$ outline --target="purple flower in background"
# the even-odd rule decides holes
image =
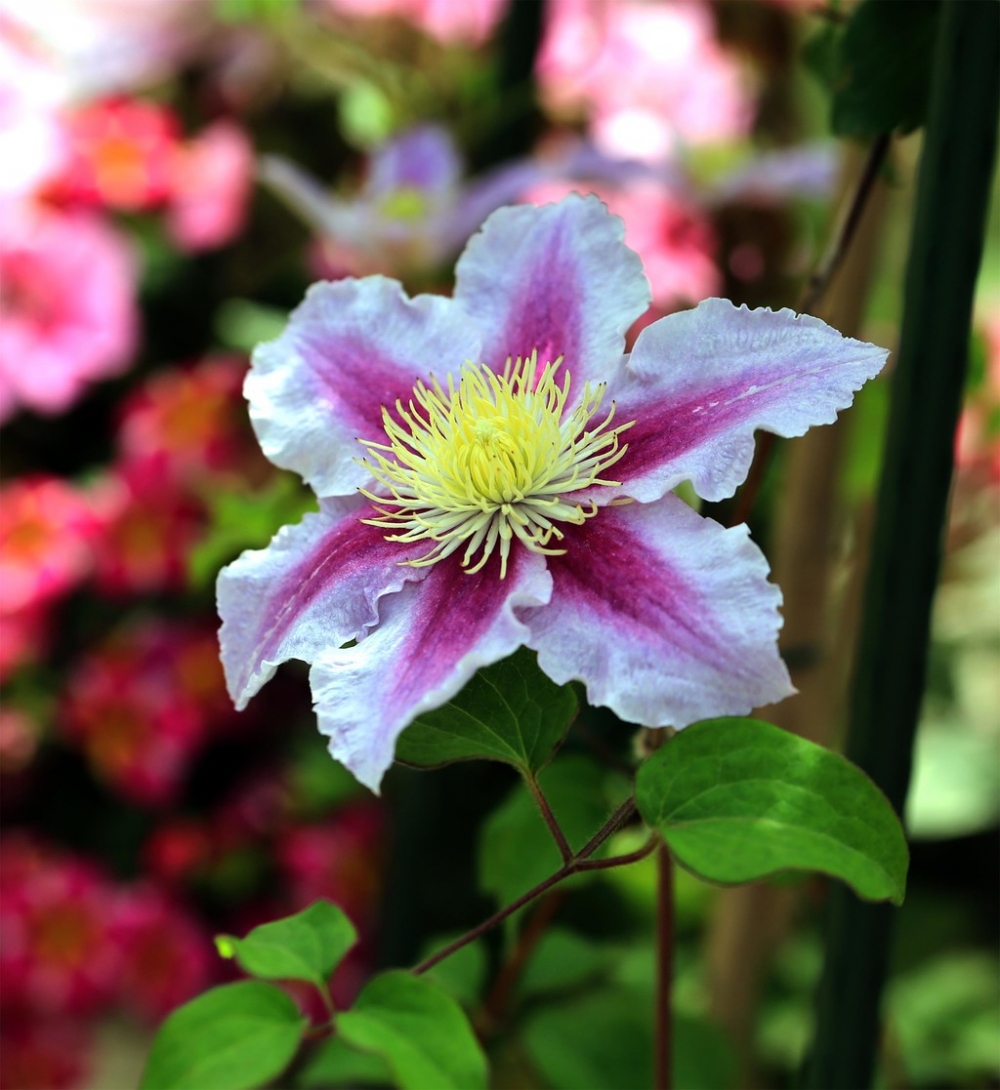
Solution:
[[[321,497],[321,510],[279,533],[266,550],[243,553],[218,579],[222,655],[231,696],[242,707],[286,658],[308,660],[318,718],[333,755],[374,790],[392,759],[397,736],[414,717],[449,700],[477,670],[527,644],[556,683],[582,679],[590,700],[637,724],[680,726],[782,699],[793,690],[776,647],[781,592],[767,581],[767,563],[742,526],[723,530],[669,492],[685,480],[709,501],[731,495],[749,470],[755,427],[790,437],[829,421],[884,364],[887,351],[846,337],[809,315],[739,308],[715,298],[645,328],[629,357],[624,354],[624,332],[648,307],[650,293],[637,256],[622,243],[623,225],[597,199],[572,196],[554,206],[506,208],[493,214],[458,262],[454,297],[406,296],[397,282],[381,277],[314,285],[278,340],[258,347],[245,388],[260,444],[272,462],[300,473]]]
[[[512,161],[471,181],[463,180],[464,164],[450,134],[442,126],[426,125],[408,130],[385,144],[372,156],[363,186],[355,199],[338,199],[293,163],[273,155],[261,158],[259,177],[315,229],[328,248],[325,259],[331,267],[357,274],[384,271],[408,273],[432,270],[454,256],[494,210],[524,198],[530,189],[555,178],[599,178],[611,181],[653,173],[643,164],[612,160],[575,141],[548,159],[540,157]]]

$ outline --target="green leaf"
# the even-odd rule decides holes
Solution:
[[[532,1016],[524,1028],[524,1043],[531,1059],[554,1090],[578,1090],[582,1087],[599,1087],[603,1090],[631,1090],[652,1085],[653,1027],[653,996],[640,989],[618,986],[579,996],[562,1004],[545,1007]],[[673,1021],[674,1056],[673,1085],[689,1090],[720,1090],[734,1085],[735,1063],[722,1033],[705,1023],[675,1014]]]
[[[903,829],[885,797],[865,774],[841,756],[769,724],[749,719],[730,718],[707,721],[688,728],[669,740],[640,767],[636,783],[636,801],[643,818],[663,834],[677,862],[702,878],[724,884],[740,884],[786,870],[820,871],[845,880],[862,898],[903,902],[908,855]]]
[[[517,991],[520,996],[538,995],[575,989],[600,977],[608,968],[614,956],[612,950],[564,928],[553,927],[545,932],[527,964],[519,981]]]
[[[577,703],[572,687],[555,685],[539,668],[534,653],[523,647],[509,658],[480,670],[454,699],[442,707],[421,715],[399,738],[395,756],[404,763],[421,767],[432,767],[463,759],[484,758],[505,762],[525,773],[535,773],[548,762],[576,713]]]
[[[487,952],[482,939],[465,945],[424,973],[425,978],[433,980],[439,984],[465,1007],[472,1008],[479,1000],[487,975]],[[421,960],[428,958],[459,936],[455,934],[435,939],[425,947],[421,954]]]
[[[888,992],[887,1004],[900,1054],[913,1085],[988,1085],[1000,1076],[1000,988],[994,951],[961,950],[948,952],[893,980]]]
[[[518,784],[500,807],[489,816],[481,834],[479,858],[480,887],[486,892],[494,895],[501,905],[507,904],[558,870],[562,864],[561,856],[531,794],[522,784]],[[539,783],[571,847],[578,851],[600,827],[617,803],[626,797],[627,787],[623,780],[615,780],[618,797],[609,800],[606,791],[607,771],[581,754],[559,757],[540,774]],[[588,880],[589,874],[575,876],[571,881]]]
[[[215,987],[169,1014],[155,1037],[139,1090],[254,1090],[278,1076],[294,1057],[308,1023],[287,993],[274,986],[251,980]]]
[[[309,1057],[296,1080],[296,1086],[308,1090],[315,1087],[345,1086],[354,1087],[372,1085],[378,1086],[391,1085],[393,1078],[388,1065],[380,1056],[354,1050],[338,1036],[322,1041]]]
[[[218,936],[216,942],[220,953],[225,957],[234,957],[248,974],[266,979],[303,980],[321,987],[357,940],[356,929],[341,909],[325,900],[320,900],[298,914],[258,926],[242,939],[229,936]]]
[[[834,134],[866,138],[898,130],[905,134],[924,124],[929,99],[931,64],[941,4],[936,0],[864,0],[855,9],[843,33],[834,67],[834,93],[831,124]]]
[[[233,559],[244,549],[265,547],[281,526],[300,521],[305,513],[316,509],[315,498],[292,473],[280,473],[264,488],[258,491],[216,491],[209,498],[209,525],[204,536],[191,550],[188,560],[188,579],[195,588],[207,586],[216,576],[221,566]]]
[[[336,1031],[346,1044],[382,1057],[391,1069],[397,1085],[406,1090],[485,1090],[487,1079],[486,1058],[461,1007],[436,984],[403,971],[392,971],[376,977],[365,986],[351,1010],[336,1018]]]
[[[216,314],[215,331],[220,341],[225,346],[249,353],[260,343],[277,338],[289,321],[287,312],[265,306],[247,299],[231,298],[221,304]]]

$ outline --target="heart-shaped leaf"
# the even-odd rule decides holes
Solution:
[[[267,1083],[280,1074],[295,1055],[308,1023],[290,996],[275,986],[255,981],[244,981],[213,988],[172,1012],[156,1034],[139,1090],[252,1090]]]
[[[539,669],[535,654],[524,647],[507,659],[480,670],[458,695],[442,707],[422,714],[404,731],[397,742],[396,759],[418,767],[433,767],[459,760],[477,758],[493,759],[511,764],[523,772],[534,773],[547,763],[576,713],[577,703],[572,687],[556,685]]]
[[[343,911],[328,901],[320,900],[298,914],[261,925],[254,929],[243,939],[225,935],[216,937],[216,945],[224,957],[234,957],[248,974],[266,979],[290,979],[308,981],[318,986],[323,985],[344,956],[357,940],[355,928]]]
[[[460,1006],[435,983],[403,971],[394,971],[377,976],[364,987],[351,1010],[339,1015],[336,1020],[336,1033],[347,1045],[382,1057],[391,1069],[397,1085],[405,1090],[485,1090],[487,1079],[486,1059],[471,1027]]]
[[[862,771],[840,756],[774,726],[754,720],[733,718],[706,721],[685,729],[656,751],[638,770],[635,799],[643,818],[662,833],[678,863],[704,879],[725,884],[741,884],[786,870],[819,871],[843,879],[863,898],[902,903],[909,855],[901,825],[886,798]]]

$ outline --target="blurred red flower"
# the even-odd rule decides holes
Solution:
[[[229,723],[234,715],[226,700],[213,631],[176,622],[152,621],[124,626],[78,661],[68,679],[59,721],[66,737],[80,746],[98,777],[116,791],[141,806],[161,806],[176,798],[193,758],[213,729]]]
[[[33,476],[18,480],[0,489],[0,617],[23,613],[53,601],[71,589],[89,574],[94,562],[94,548],[100,522],[88,497],[64,479],[44,476]]]
[[[264,463],[247,423],[241,387],[248,367],[244,358],[231,355],[209,356],[193,365],[158,372],[132,393],[123,405],[117,443],[123,462],[132,463],[154,459],[173,481],[193,488],[204,485],[208,479],[223,475],[244,483],[250,469],[259,474]]]
[[[110,935],[120,952],[121,965],[117,980],[117,998],[129,1010],[155,1024],[174,1008],[205,989],[217,974],[219,961],[211,936],[192,914],[150,883],[123,890],[115,905]]]
[[[89,103],[66,119],[67,159],[64,171],[53,184],[52,191],[57,198],[70,203],[82,203],[129,211],[150,209],[164,203],[173,191],[173,165],[180,139],[179,126],[172,110],[147,100],[121,96]]]
[[[8,834],[0,844],[0,940],[0,1004],[4,1010],[23,1015],[87,1014],[105,1006],[112,996],[120,964],[118,949],[109,939],[109,924],[115,891],[103,873],[89,861],[49,849],[19,834]]]
[[[173,479],[167,459],[161,457],[125,463],[110,471],[94,490],[95,502],[103,517],[101,545],[96,557],[96,580],[100,590],[111,594],[144,593],[181,589],[186,583],[188,555],[198,536],[203,517],[203,507]]]
[[[90,1047],[89,1027],[84,1023],[67,1018],[22,1019],[6,1017],[0,1030],[0,1090],[65,1090],[84,1085],[88,1072],[88,1054]]]

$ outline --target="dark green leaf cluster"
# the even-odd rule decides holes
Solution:
[[[301,913],[260,926],[241,939],[220,935],[218,949],[256,979],[216,987],[174,1011],[164,1022],[155,1039],[141,1083],[141,1090],[253,1090],[280,1076],[298,1055],[301,1069],[295,1083],[304,1086],[369,1083],[394,1085],[407,1090],[433,1086],[448,1090],[475,1090],[486,1087],[486,1059],[459,1004],[434,981],[397,970],[372,977],[348,1011],[333,1010],[326,981],[356,941],[356,930],[343,912],[329,902],[318,901]],[[267,980],[302,981],[317,987],[331,1016],[328,1022],[312,1026],[288,993]]]
[[[911,132],[925,123],[930,92],[931,64],[941,5],[940,0],[862,0],[845,24],[829,23],[806,44],[805,61],[812,71],[832,93],[831,130],[836,135],[870,139],[882,134]]]

